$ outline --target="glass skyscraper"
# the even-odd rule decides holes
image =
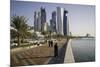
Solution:
[[[35,11],[34,14],[34,30],[37,31],[41,31],[39,32],[44,31],[44,27],[46,24],[46,13],[45,8],[43,8],[41,7],[40,11]]]
[[[37,31],[38,29],[38,15],[36,11],[34,13],[34,30]]]
[[[67,17],[68,11],[63,8],[57,7],[57,25],[56,23],[57,29],[57,34],[62,35],[67,35],[68,37],[69,33],[69,29],[68,16]]]
[[[52,19],[50,20],[50,24],[51,30],[52,32],[56,32],[56,11],[53,11],[52,14]]]
[[[63,35],[63,8],[57,7],[57,34],[62,35]]]
[[[44,25],[46,22],[46,13],[45,8],[41,7],[41,31],[44,31]]]
[[[69,29],[68,16],[68,11],[66,10],[64,10],[63,23],[63,31],[64,35],[69,35]]]

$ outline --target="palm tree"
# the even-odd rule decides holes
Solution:
[[[23,16],[14,16],[12,17],[11,18],[11,28],[12,26],[15,30],[16,28],[17,33],[16,31],[18,40],[18,46],[20,46],[20,41],[21,39],[19,38],[23,38],[22,39],[26,37],[27,37],[28,33],[27,30],[28,32],[28,25],[26,23],[27,21],[25,17]]]

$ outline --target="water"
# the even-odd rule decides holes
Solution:
[[[71,43],[73,53],[75,61],[76,62],[86,62],[95,61],[95,39],[93,38],[89,38],[85,39],[86,38],[82,39],[73,39]]]

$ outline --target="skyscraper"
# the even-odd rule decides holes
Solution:
[[[64,10],[63,23],[63,31],[64,35],[67,35],[68,37],[69,33],[69,27],[68,18],[67,14],[68,16],[68,11],[66,10]]]
[[[38,29],[38,22],[37,24],[38,20],[38,15],[36,11],[34,13],[34,30],[37,31]]]
[[[42,28],[41,21],[41,12],[39,10],[38,15],[38,31],[41,31],[41,26]]]
[[[46,13],[45,8],[42,8],[41,6],[41,31],[45,31],[43,29],[45,28],[43,27],[46,22]]]
[[[34,30],[36,31],[40,31],[40,32],[44,31],[44,26],[46,26],[46,13],[45,8],[43,8],[41,7],[40,11],[36,12],[35,10],[34,15]]]
[[[69,33],[69,25],[68,18],[67,14],[68,16],[68,11],[63,8],[57,7],[57,23],[56,24],[57,28],[56,26],[57,32],[57,34],[62,35],[67,35],[68,37]]]
[[[34,15],[34,30],[37,31],[41,31],[41,13],[40,12],[36,12],[35,10]]]
[[[55,11],[53,12],[52,13],[52,19],[50,20],[50,24],[51,30],[52,32],[56,32],[57,31],[56,28],[56,11]]]
[[[63,35],[63,17],[64,13],[63,15],[64,11],[63,13],[63,8],[57,7],[57,34],[62,35]]]

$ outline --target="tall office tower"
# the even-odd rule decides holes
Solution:
[[[52,33],[53,31],[53,29],[52,24],[52,22],[53,24],[52,19],[50,19],[50,28],[49,29]]]
[[[62,35],[63,35],[63,17],[64,13],[63,15],[64,11],[63,8],[57,7],[57,34]]]
[[[38,29],[38,22],[37,24],[38,20],[38,15],[36,11],[34,13],[34,30],[37,31]]]
[[[41,12],[38,12],[38,21],[37,19],[38,23],[38,31],[41,31],[41,25],[42,27],[41,22]]]
[[[52,32],[56,32],[56,11],[55,11],[53,12],[52,13],[52,19],[50,20],[50,24],[51,30]]]
[[[68,11],[66,10],[64,10],[64,14],[63,18],[64,16],[63,21],[63,29],[64,35],[67,35],[68,37],[69,33],[69,28],[68,15]]]
[[[41,31],[44,31],[44,27],[43,27],[46,22],[46,13],[45,8],[42,8],[41,6]]]

